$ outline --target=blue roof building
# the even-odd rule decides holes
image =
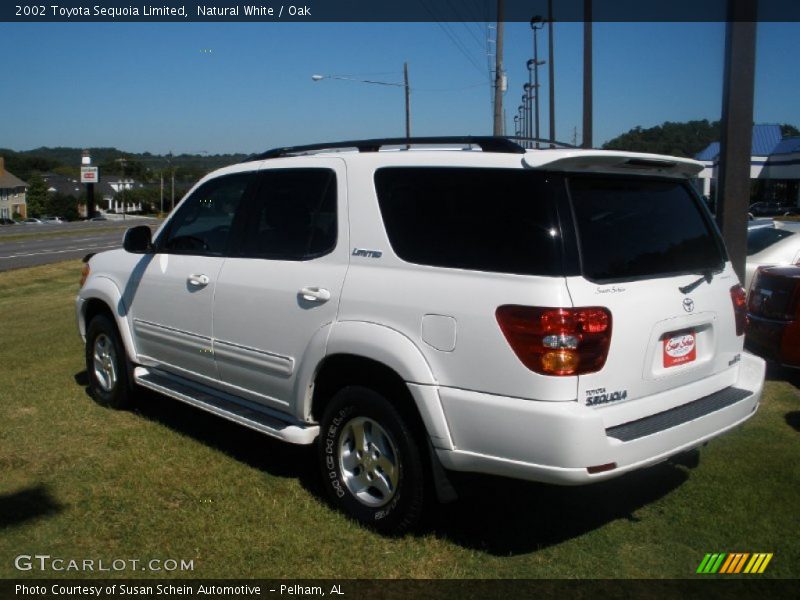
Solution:
[[[750,178],[756,181],[752,188],[751,201],[768,200],[794,205],[800,205],[800,137],[782,138],[780,124],[755,124],[752,135]],[[702,184],[702,193],[711,198],[715,192],[720,149],[720,142],[712,142],[709,146],[696,155],[696,159],[704,163],[705,168],[698,176]]]

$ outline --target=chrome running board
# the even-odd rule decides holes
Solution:
[[[310,444],[315,440],[319,432],[319,426],[306,424],[292,419],[289,415],[285,415],[242,398],[214,390],[204,388],[173,375],[144,367],[136,367],[134,371],[134,381],[141,386],[238,424],[290,443],[301,444]]]

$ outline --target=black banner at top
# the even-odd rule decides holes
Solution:
[[[40,3],[17,0],[0,5],[0,21],[11,22],[343,22],[493,22],[497,20],[498,0],[374,0],[286,0],[224,1],[206,0],[45,0]],[[592,0],[591,20],[597,22],[684,22],[750,20],[767,21],[800,21],[800,0]],[[553,20],[558,22],[581,21],[585,19],[585,0],[501,0],[504,22],[528,22],[537,16],[547,20],[551,4]],[[731,16],[730,4],[750,5],[738,16]]]

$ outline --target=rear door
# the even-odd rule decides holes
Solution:
[[[730,289],[739,282],[726,260],[722,243],[709,215],[683,180],[605,175],[576,175],[567,177],[581,259],[582,276],[568,278],[567,283],[574,306],[601,306],[610,310],[612,317],[612,338],[606,365],[598,372],[579,376],[578,398],[582,403],[600,408],[617,403],[632,402],[718,375],[716,388],[725,387],[725,372],[731,370],[742,347],[742,338],[737,336]]]
[[[289,168],[269,168],[260,172],[258,186],[248,205],[242,237],[238,247],[226,261],[218,278],[213,312],[214,334],[214,353],[221,380],[234,392],[279,409],[287,409],[295,392],[298,371],[303,361],[322,359],[327,339],[326,326],[335,320],[349,256],[348,247],[345,168],[341,158],[304,158],[296,162],[290,159],[281,163]]]

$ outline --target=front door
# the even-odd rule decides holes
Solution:
[[[133,327],[139,356],[143,363],[153,362],[163,369],[196,379],[218,377],[212,353],[212,309],[215,287],[224,262],[235,221],[235,216],[254,173],[233,174],[212,179],[198,187],[179,207],[155,241],[156,253],[148,256],[140,281],[134,283],[130,310],[133,316]]]

